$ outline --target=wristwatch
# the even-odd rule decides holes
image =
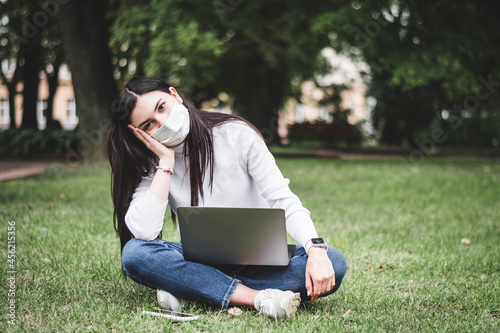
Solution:
[[[321,248],[328,249],[328,247],[326,243],[323,238],[314,238],[310,239],[310,240],[312,244],[311,247],[317,247]]]

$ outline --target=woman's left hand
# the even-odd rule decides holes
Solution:
[[[306,287],[308,294],[313,302],[321,295],[331,290],[335,285],[335,275],[332,263],[331,262],[327,255],[327,251],[322,248],[311,247],[308,252],[308,259],[306,267]]]

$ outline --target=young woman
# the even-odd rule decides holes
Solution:
[[[230,304],[248,306],[277,319],[285,319],[294,315],[300,302],[332,294],[339,288],[346,271],[346,261],[339,251],[326,245],[318,235],[308,212],[288,187],[289,180],[283,177],[257,129],[245,120],[236,116],[199,110],[188,104],[174,88],[157,78],[137,77],[128,81],[120,92],[117,107],[112,116],[108,140],[108,150],[112,173],[112,194],[114,206],[114,224],[120,238],[122,267],[125,274],[138,283],[157,289],[160,305],[169,308],[181,307],[186,299],[211,303],[226,309]],[[182,244],[160,239],[167,204],[175,217],[177,206],[244,207],[274,207],[285,209],[287,232],[299,243],[287,267],[217,265],[212,266],[183,260]]]

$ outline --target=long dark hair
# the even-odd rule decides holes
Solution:
[[[121,89],[111,117],[111,122],[108,135],[108,155],[111,167],[112,175],[111,185],[112,189],[112,198],[114,206],[113,222],[120,239],[122,249],[133,236],[125,224],[125,216],[135,189],[143,177],[147,175],[154,169],[158,162],[157,156],[152,152],[138,139],[127,126],[130,122],[130,115],[137,102],[137,96],[154,91],[162,91],[170,94],[170,85],[158,78],[152,77],[135,77],[126,82],[125,86]],[[198,110],[183,98],[184,105],[188,108],[190,120],[190,131],[185,140],[184,151],[184,157],[189,161],[189,166],[191,197],[191,206],[198,206],[199,198],[204,196],[203,186],[205,173],[208,167],[209,173],[209,188],[213,182],[214,149],[212,131],[213,127],[231,120],[242,120],[258,132],[256,128],[247,121],[240,117],[228,114]]]

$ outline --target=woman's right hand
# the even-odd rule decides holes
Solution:
[[[173,149],[165,146],[146,132],[130,124],[129,123],[128,127],[140,141],[144,143],[146,147],[150,150],[156,155],[158,156],[159,160],[167,165],[160,165],[163,167],[174,168],[174,160],[175,154]]]
[[[148,149],[158,156],[159,160],[159,167],[166,168],[174,169],[175,157],[175,153],[173,149],[165,146],[150,135],[144,131],[130,124],[128,126],[133,132],[136,137],[145,144]],[[168,202],[169,190],[171,174],[164,172],[156,172],[149,189],[154,195],[164,202]]]

